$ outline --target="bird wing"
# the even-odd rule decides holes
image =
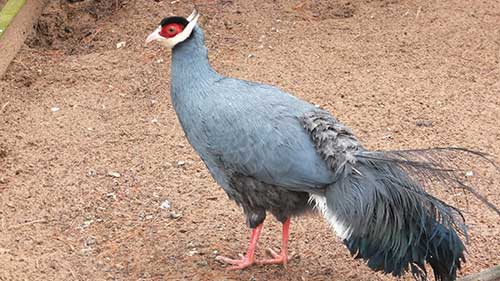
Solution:
[[[224,170],[238,173],[246,176],[250,176],[265,183],[285,187],[292,190],[309,191],[320,188],[334,181],[334,175],[316,150],[308,134],[301,124],[299,118],[306,112],[312,110],[314,106],[289,95],[274,87],[240,80],[232,79],[224,81],[224,90],[233,89],[232,95],[226,97],[224,104],[218,104],[218,109],[224,113],[215,116],[212,124],[217,124],[217,129],[212,131],[210,138],[209,150],[223,166]]]

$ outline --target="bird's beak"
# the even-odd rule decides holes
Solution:
[[[159,34],[161,30],[161,27],[159,27],[151,33],[146,39],[146,44],[147,44],[153,41],[164,38]]]

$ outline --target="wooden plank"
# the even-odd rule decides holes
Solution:
[[[499,281],[500,279],[500,265],[497,265],[497,266],[484,270],[478,273],[472,274],[458,279],[457,281]]]
[[[26,2],[26,0],[9,0],[3,7],[0,11],[0,38],[1,38],[9,25],[14,18],[24,5]]]
[[[0,49],[1,53],[0,60],[0,78],[2,77],[11,61],[15,56],[23,44],[25,39],[31,31],[34,23],[40,14],[43,8],[49,0],[8,0],[0,12],[1,27],[2,31],[0,37]]]

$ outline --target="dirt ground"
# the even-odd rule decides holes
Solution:
[[[190,15],[193,3],[165,0],[105,1],[91,0],[66,2],[53,0],[45,10],[36,27],[0,82],[0,280],[391,280],[395,278],[371,271],[361,262],[353,259],[320,217],[295,218],[292,222],[290,249],[297,254],[286,269],[279,266],[255,267],[242,271],[229,271],[213,258],[219,254],[231,256],[244,252],[249,234],[241,211],[215,183],[184,137],[169,99],[169,52],[155,45],[144,47],[144,39],[165,15]],[[500,1],[427,1],[363,0],[356,1],[298,0],[253,1],[219,0],[194,2],[202,14],[201,21],[214,67],[223,74],[277,85],[299,97],[326,108],[351,127],[369,149],[427,148],[437,146],[461,146],[488,152],[500,163]],[[440,189],[432,193],[463,210],[470,228],[467,262],[460,274],[464,275],[500,264],[500,219],[470,194],[454,189]],[[500,175],[494,169],[478,163],[470,182],[495,205],[500,205]],[[281,227],[271,218],[266,221],[259,251],[261,258],[266,247],[279,247]],[[166,199],[170,202],[170,209],[159,208]]]

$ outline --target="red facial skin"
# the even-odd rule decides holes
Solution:
[[[172,23],[164,26],[162,28],[159,34],[164,37],[167,38],[171,38],[182,32],[182,31],[184,27],[180,24],[176,23]]]

